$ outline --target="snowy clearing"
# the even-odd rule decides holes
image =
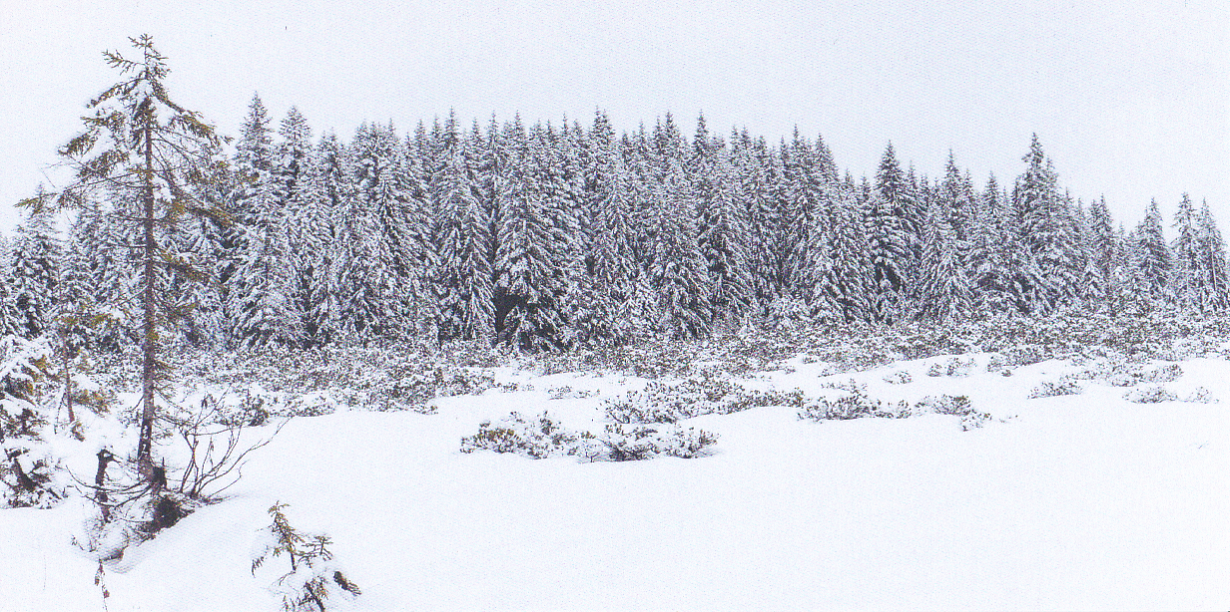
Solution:
[[[1130,403],[1123,388],[1093,379],[1080,395],[1026,399],[1040,383],[1083,370],[1069,362],[1051,361],[988,373],[984,354],[966,376],[927,376],[931,366],[949,357],[902,362],[858,373],[824,377],[825,364],[793,362],[794,372],[771,372],[746,385],[801,390],[810,397],[836,393],[824,383],[864,382],[871,396],[888,402],[944,393],[962,394],[994,418],[982,427],[965,432],[954,415],[816,422],[800,420],[792,407],[771,406],[686,421],[721,435],[711,457],[585,464],[570,456],[533,460],[512,454],[460,453],[459,442],[485,420],[548,410],[569,427],[592,430],[602,425],[602,400],[645,385],[644,379],[572,374],[536,377],[506,369],[496,371],[497,380],[532,384],[535,390],[440,398],[437,414],[345,412],[293,421],[253,459],[227,501],[203,508],[105,568],[108,610],[276,610],[281,601],[269,588],[282,570],[251,571],[254,550],[270,521],[266,510],[278,500],[299,529],[331,535],[336,559],[364,592],[329,609],[418,610],[1222,609],[1230,602],[1230,419],[1226,389],[1230,363],[1216,358],[1182,361],[1182,377],[1163,385],[1182,397],[1203,386],[1221,403]],[[89,511],[79,499],[50,510],[0,511],[0,610],[99,610],[105,602],[93,581],[97,564],[70,543]],[[70,467],[78,474],[91,473],[95,440],[82,444]],[[913,383],[887,382],[898,371],[908,371]],[[579,398],[549,399],[567,385]]]

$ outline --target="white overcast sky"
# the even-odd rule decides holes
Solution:
[[[1104,194],[1116,218],[1132,226],[1155,197],[1168,217],[1183,191],[1209,202],[1230,238],[1230,4],[1227,0],[858,2],[847,0],[720,2],[656,0],[580,1],[301,0],[275,1],[0,0],[0,229],[8,232],[17,217],[10,204],[34,192],[57,147],[77,132],[85,102],[117,78],[101,59],[102,49],[129,50],[127,37],[149,32],[170,62],[172,95],[234,135],[254,91],[259,93],[277,121],[296,104],[318,134],[331,128],[348,140],[361,120],[394,121],[403,131],[454,109],[465,122],[521,114],[527,121],[577,119],[588,125],[596,108],[607,109],[618,130],[629,130],[671,111],[689,136],[702,110],[712,131],[727,134],[736,125],[776,142],[797,127],[807,137],[824,136],[842,169],[871,176],[887,142],[892,141],[900,158],[932,177],[940,174],[949,149],[981,185],[992,170],[1004,185],[1020,173],[1031,133],[1037,131],[1066,188],[1086,201]]]

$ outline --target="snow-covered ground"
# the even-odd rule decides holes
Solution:
[[[532,384],[535,390],[438,399],[438,414],[351,412],[294,420],[250,462],[228,501],[201,509],[104,570],[107,610],[277,610],[281,600],[269,589],[277,571],[250,569],[274,502],[287,503],[286,516],[301,530],[331,535],[335,560],[364,593],[330,610],[471,610],[1228,609],[1230,593],[1230,362],[1210,359],[1185,360],[1182,378],[1162,385],[1182,398],[1204,386],[1219,403],[1132,404],[1122,397],[1131,389],[1088,380],[1082,395],[1026,399],[1039,384],[1082,369],[1068,362],[1046,361],[1000,375],[982,354],[969,377],[927,376],[928,368],[949,358],[903,362],[859,373],[823,377],[824,364],[792,361],[793,370],[741,382],[750,388],[802,389],[809,397],[835,394],[821,385],[855,379],[885,402],[948,393],[970,396],[974,407],[995,417],[983,427],[964,432],[956,415],[816,422],[799,420],[793,407],[769,407],[693,419],[688,424],[721,434],[713,454],[704,458],[584,463],[571,456],[534,460],[512,454],[460,453],[458,443],[484,420],[549,410],[570,428],[601,430],[602,400],[645,385],[643,380],[590,374],[537,376],[501,369],[498,380]],[[0,510],[0,610],[103,610],[105,601],[94,582],[97,563],[71,545],[89,510],[78,500],[53,510]],[[552,391],[566,386],[596,395],[552,400]],[[84,450],[72,468],[79,474],[94,473]],[[913,382],[892,385],[885,376],[908,370]]]

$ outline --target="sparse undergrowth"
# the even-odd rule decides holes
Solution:
[[[759,407],[778,405],[801,406],[803,401],[803,392],[797,389],[789,392],[752,390],[726,378],[704,375],[673,383],[650,381],[642,391],[632,391],[622,397],[604,401],[604,408],[607,418],[615,423],[624,424],[672,423],[708,414],[729,414]]]
[[[1083,386],[1073,380],[1066,379],[1062,379],[1057,382],[1045,381],[1031,391],[1028,397],[1031,399],[1078,395],[1084,392]]]
[[[468,453],[483,450],[499,453],[512,453],[535,459],[541,459],[553,456],[576,456],[587,462],[644,460],[660,456],[691,458],[702,456],[719,440],[717,434],[691,427],[684,427],[676,423],[638,424],[608,423],[599,436],[587,431],[575,432],[557,422],[553,416],[545,412],[530,420],[515,412],[495,422],[487,421],[480,424],[478,433],[461,439],[461,452]]]
[[[887,406],[880,400],[868,397],[865,386],[851,383],[845,386],[847,393],[835,399],[820,398],[813,402],[808,402],[799,409],[797,414],[799,419],[820,422],[831,420],[848,420],[864,418],[881,418],[898,419],[925,414],[936,414],[957,416],[961,418],[962,429],[966,431],[981,427],[992,419],[989,414],[974,410],[968,397],[951,395],[927,396],[912,406],[908,402],[902,401]]]

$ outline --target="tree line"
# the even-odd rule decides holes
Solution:
[[[114,183],[74,203],[73,222],[61,236],[50,210],[34,210],[0,252],[0,332],[37,338],[70,313],[92,313],[74,320],[117,324],[66,326],[78,345],[115,349],[150,331],[122,323],[140,319],[141,291],[159,286],[171,335],[181,342],[224,349],[420,340],[482,340],[536,350],[634,342],[651,337],[697,338],[751,324],[931,321],[949,325],[1002,313],[1043,315],[1063,310],[1126,313],[1169,307],[1224,315],[1230,302],[1225,243],[1206,204],[1198,207],[1184,194],[1167,238],[1156,201],[1131,232],[1114,222],[1103,198],[1085,203],[1065,192],[1036,135],[1023,159],[1024,171],[1007,186],[991,175],[979,188],[950,154],[943,176],[929,178],[901,165],[889,143],[874,177],[857,180],[839,169],[826,143],[796,134],[774,145],[738,129],[725,138],[710,133],[702,116],[692,138],[684,137],[670,113],[653,126],[619,134],[600,110],[587,128],[576,122],[524,124],[520,117],[464,127],[453,114],[404,136],[391,124],[364,123],[347,143],[330,132],[315,140],[307,120],[293,107],[277,125],[255,95],[225,170],[180,182],[192,194],[161,193],[170,211],[157,220],[143,214],[139,187]],[[159,245],[156,269],[142,246],[148,238]]]

